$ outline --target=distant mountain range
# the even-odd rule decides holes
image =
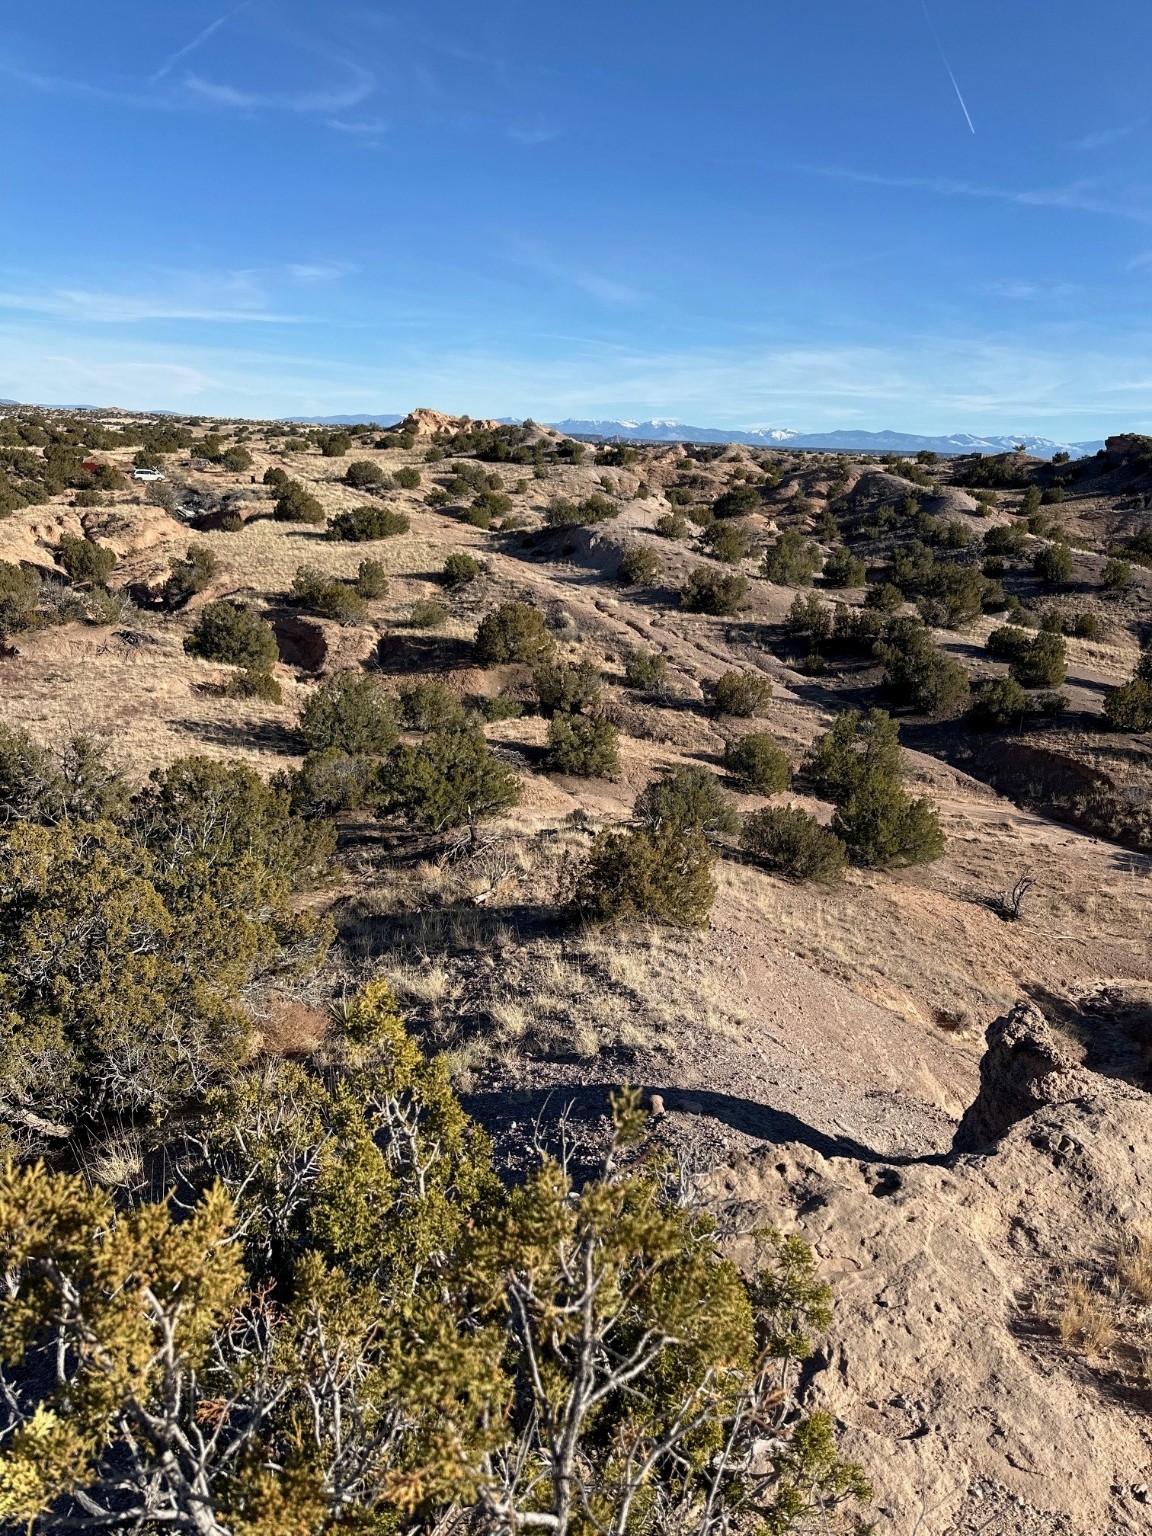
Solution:
[[[623,419],[566,419],[548,423],[561,432],[575,436],[639,442],[735,443],[766,448],[788,448],[875,454],[932,451],[942,455],[1007,452],[1022,444],[1034,457],[1051,458],[1056,452],[1067,452],[1074,458],[1090,456],[1104,446],[1103,441],[1063,442],[1027,434],[981,436],[963,433],[940,436],[929,436],[887,431],[875,432],[847,430],[824,433],[805,433],[782,428],[726,429],[694,426],[671,419],[658,418],[640,422]],[[371,415],[344,415],[283,418],[290,423],[326,426],[347,426],[374,423],[386,428],[404,418],[395,412]],[[501,418],[503,424],[515,424],[515,418]]]
[[[289,424],[298,425],[331,426],[374,425],[385,427],[395,425],[404,419],[403,414],[391,413],[381,413],[368,415],[338,415],[322,417],[314,416],[293,416],[279,419]]]
[[[1003,453],[1021,445],[1035,457],[1048,458],[1059,452],[1068,452],[1072,458],[1089,457],[1105,446],[1103,440],[1061,442],[1025,433],[987,436],[960,433],[938,437],[886,431],[843,430],[825,433],[805,433],[782,428],[725,429],[693,426],[671,419],[658,418],[640,422],[622,419],[566,419],[548,424],[567,435],[627,441],[663,443],[733,443],[766,448],[794,448],[829,452],[914,454],[922,450],[950,456],[978,453]],[[366,425],[393,426],[405,418],[401,413],[385,412],[374,414],[346,414],[326,416],[294,416],[280,419],[292,425],[337,426]],[[0,407],[17,405],[16,401],[0,400]],[[96,409],[88,406],[55,407],[59,409]],[[503,424],[516,424],[515,418],[502,418]]]
[[[1058,452],[1067,452],[1073,457],[1091,456],[1104,446],[1103,440],[1069,443],[1051,440],[1025,433],[990,437],[961,433],[944,436],[928,436],[888,431],[874,432],[847,430],[824,433],[804,433],[782,428],[735,430],[698,427],[663,418],[646,421],[566,419],[551,424],[568,435],[642,442],[736,443],[754,446],[849,452],[913,454],[920,451],[931,451],[944,455],[1005,452],[1021,445],[1033,456],[1048,458]]]

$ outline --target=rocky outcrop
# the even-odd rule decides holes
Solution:
[[[347,628],[334,621],[304,615],[290,609],[279,609],[269,612],[268,617],[276,637],[281,663],[311,674],[329,674],[360,665],[374,652],[377,638],[373,632],[357,628]]]
[[[1062,1344],[1052,1321],[1065,1269],[1102,1274],[1119,1239],[1152,1224],[1152,1182],[1146,1172],[1152,1136],[1152,1097],[1131,1083],[1088,1068],[1091,1052],[1057,1031],[1027,1002],[991,1024],[977,1098],[961,1122],[951,1158],[907,1161],[826,1156],[797,1143],[772,1147],[746,1165],[715,1174],[711,1199],[725,1225],[747,1231],[764,1221],[803,1235],[813,1246],[835,1294],[836,1324],[810,1378],[808,1401],[834,1414],[845,1451],[862,1462],[876,1485],[876,1531],[923,1536],[1116,1536],[1152,1530],[1146,1499],[1152,1476],[1152,1424],[1141,1376]]]
[[[979,1095],[962,1117],[952,1145],[955,1152],[990,1151],[1014,1125],[1046,1106],[1065,1102],[1091,1089],[1090,1075],[1081,1071],[1068,1042],[1059,1040],[1037,1007],[1025,1001],[991,1024],[986,1033],[987,1049],[981,1062]]]
[[[398,433],[407,432],[419,438],[428,438],[442,432],[454,433],[468,429],[494,429],[500,424],[494,420],[479,420],[449,415],[430,408],[416,408],[394,429]]]

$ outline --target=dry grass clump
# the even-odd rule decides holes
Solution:
[[[1138,1231],[1123,1234],[1108,1259],[1061,1266],[1052,1291],[1038,1298],[1038,1309],[1064,1348],[1081,1356],[1086,1364],[1108,1371],[1110,1378],[1145,1393],[1152,1385],[1152,1232]]]
[[[1118,1250],[1115,1263],[1116,1277],[1126,1293],[1141,1306],[1152,1306],[1152,1233],[1143,1230],[1132,1234],[1122,1242]]]
[[[1117,1330],[1110,1299],[1093,1290],[1083,1278],[1069,1278],[1064,1281],[1063,1296],[1055,1321],[1058,1336],[1066,1348],[1077,1349],[1090,1358],[1099,1358],[1110,1350],[1117,1338]]]

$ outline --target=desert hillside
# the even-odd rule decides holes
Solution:
[[[616,1090],[638,1089],[647,1143],[676,1161],[686,1204],[712,1214],[722,1251],[746,1267],[759,1227],[806,1239],[834,1313],[800,1368],[795,1403],[830,1414],[836,1445],[874,1489],[859,1517],[891,1533],[1082,1536],[1147,1530],[1152,1465],[1152,1196],[1145,1176],[1152,1063],[1152,439],[1115,436],[1095,458],[1051,463],[1022,453],[913,461],[717,445],[580,443],[529,421],[515,428],[420,409],[389,430],[12,409],[0,421],[0,789],[6,833],[27,839],[5,857],[7,946],[33,959],[0,962],[7,1061],[0,1074],[7,1152],[109,1189],[120,1203],[162,1197],[229,1071],[194,1042],[229,1035],[231,1060],[256,1073],[339,1064],[348,999],[385,980],[413,1038],[493,1144],[494,1169],[513,1188],[561,1121],[576,1169],[604,1156]],[[236,916],[213,1011],[138,1011],[169,1049],[164,1068],[78,1040],[62,987],[31,1011],[21,1000],[70,943],[84,950],[76,913],[115,885],[90,859],[68,920],[34,933],[21,902],[79,881],[49,841],[67,827],[100,825],[110,868],[119,836],[148,849],[130,879],[162,886],[181,857],[212,864],[206,827],[168,845],[152,837],[188,759],[246,766],[290,808],[261,846],[264,874],[310,837],[281,903],[249,868],[196,912],[204,933]],[[254,861],[256,811],[222,810],[214,810]],[[123,884],[115,921],[129,932],[142,885]],[[857,1518],[839,1496],[826,1507],[830,1530]],[[140,972],[138,999],[158,995],[157,971]]]

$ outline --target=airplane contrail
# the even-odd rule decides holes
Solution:
[[[971,117],[950,64],[943,48],[942,43],[928,10],[926,0],[921,0],[921,5],[927,24],[935,42],[942,61],[947,72],[964,115],[971,132],[975,135],[976,131]]]
[[[199,47],[227,22],[250,4],[252,0],[241,0],[241,3],[217,18],[194,37],[191,41],[171,55],[150,78],[150,84],[156,84],[168,74],[178,62]]]

